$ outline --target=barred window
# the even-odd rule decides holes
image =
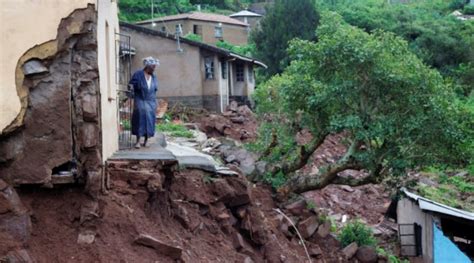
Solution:
[[[236,66],[236,81],[241,82],[245,81],[244,80],[244,65],[241,63],[237,63]]]
[[[206,57],[205,60],[205,78],[208,79],[214,79],[214,62],[213,57]]]

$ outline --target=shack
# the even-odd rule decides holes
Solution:
[[[401,255],[411,257],[415,260],[423,262],[427,262],[442,263],[442,262],[471,263],[474,256],[474,213],[458,209],[436,202],[413,193],[404,188],[401,189],[403,196],[397,203],[396,208],[396,219],[399,226],[399,237],[401,249]]]

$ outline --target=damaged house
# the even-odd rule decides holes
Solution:
[[[412,257],[417,262],[427,262],[441,263],[445,262],[470,263],[474,256],[474,213],[458,209],[438,203],[413,193],[405,189],[402,189],[403,197],[396,204],[396,219],[399,226],[399,235],[401,251],[402,256]]]
[[[233,53],[227,50],[203,43],[182,38],[177,38],[173,35],[139,26],[121,22],[120,29],[123,34],[130,36],[132,49],[131,68],[135,70],[143,68],[142,57],[153,56],[161,61],[156,73],[159,81],[158,97],[167,101],[171,105],[178,103],[189,107],[200,108],[218,112],[223,112],[231,99],[246,104],[255,87],[254,67],[267,67],[263,63],[254,59]],[[126,58],[123,63],[129,63]]]
[[[2,41],[0,115],[0,178],[13,185],[62,183],[92,180],[100,180],[104,161],[118,149],[118,134],[116,93],[117,85],[115,80],[116,40],[119,29],[116,0],[38,1],[17,0],[19,1],[2,1],[0,30],[5,41]]]

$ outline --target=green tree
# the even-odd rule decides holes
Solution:
[[[151,10],[152,0],[143,1],[135,0],[119,0],[119,16],[120,20],[133,22],[151,19]],[[154,17],[156,17],[181,13],[185,13],[191,11],[195,9],[191,4],[189,0],[153,0],[154,10]]]
[[[283,72],[282,71],[289,63],[287,51],[289,41],[295,38],[310,40],[315,40],[315,33],[314,31],[318,24],[319,20],[319,15],[316,11],[312,0],[276,0],[274,5],[269,8],[265,17],[261,20],[260,25],[252,34],[251,39],[256,43],[256,57],[269,66],[265,73],[268,76]]]
[[[317,175],[298,174],[290,177],[284,186],[285,191],[301,192],[326,186],[330,183],[359,184],[377,181],[389,174],[394,175],[402,174],[407,168],[440,162],[460,165],[472,158],[473,135],[474,125],[472,112],[463,108],[457,100],[452,88],[437,71],[427,66],[409,50],[407,42],[391,33],[376,31],[371,34],[345,23],[341,17],[334,13],[326,13],[317,32],[318,42],[303,40],[293,40],[288,51],[293,62],[281,75],[275,76],[257,89],[255,96],[258,114],[264,122],[262,139],[267,147],[262,157],[270,160],[273,152],[280,151],[280,160],[273,163],[272,173],[290,175],[305,165],[308,159],[329,134],[345,131],[347,135],[347,153],[334,163],[320,168]],[[308,129],[314,138],[308,145],[287,147],[286,138],[292,138],[303,129]],[[348,169],[366,169],[371,175],[360,180],[338,178],[337,173]]]

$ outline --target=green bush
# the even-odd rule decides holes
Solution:
[[[463,10],[463,14],[468,15],[474,15],[474,5],[466,5]]]
[[[169,133],[170,136],[175,137],[181,137],[190,138],[194,137],[192,132],[188,130],[183,126],[179,124],[167,123],[161,123],[156,125],[156,131]]]
[[[187,34],[183,37],[189,40],[198,42],[202,42],[202,37],[199,35],[191,33],[189,33]]]
[[[356,242],[359,246],[366,245],[371,246],[375,246],[377,242],[373,235],[372,230],[367,226],[361,222],[357,220],[350,222],[342,228],[340,234],[338,235],[338,239],[343,247],[347,246],[353,242]]]

